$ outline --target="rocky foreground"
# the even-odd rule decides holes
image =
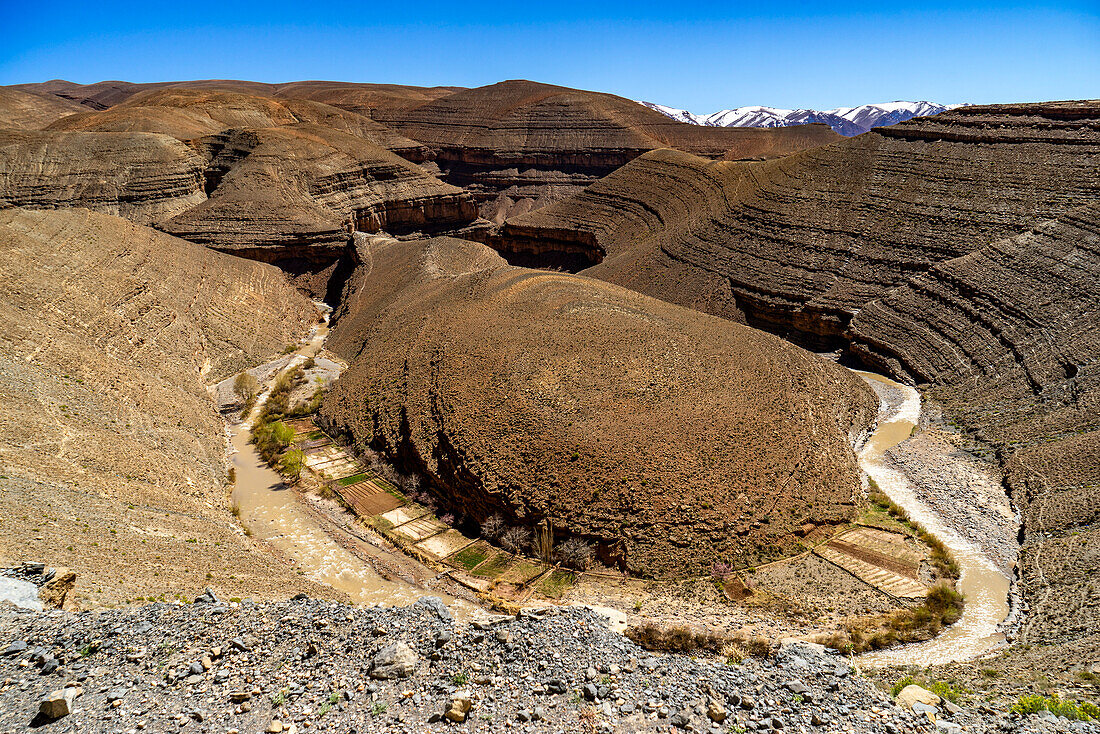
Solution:
[[[899,707],[839,656],[805,643],[786,643],[769,659],[726,660],[648,653],[604,626],[604,619],[584,608],[556,608],[458,623],[438,598],[426,597],[406,608],[358,608],[302,597],[278,603],[223,603],[207,592],[192,605],[161,604],[85,613],[0,611],[0,732],[43,726],[46,730],[255,732],[306,731],[502,731],[743,731],[866,732],[997,731],[1097,731],[1093,724],[1010,714],[982,707],[964,710],[952,705]]]

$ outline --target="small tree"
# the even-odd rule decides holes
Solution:
[[[505,524],[501,515],[497,513],[485,519],[481,524],[481,533],[482,537],[491,540],[499,538],[505,529]]]
[[[302,451],[293,447],[285,453],[281,458],[279,462],[279,468],[281,473],[289,478],[293,481],[297,481],[300,477],[304,464],[304,455]]]
[[[556,556],[562,564],[578,570],[584,570],[588,567],[593,551],[592,546],[578,538],[569,538],[561,543],[556,549]]]
[[[508,528],[500,537],[500,543],[503,548],[517,554],[529,546],[531,539],[531,531],[527,528],[519,526]]]
[[[238,398],[244,401],[250,400],[255,396],[259,389],[259,384],[256,378],[246,371],[243,371],[236,376],[233,385],[233,389]]]

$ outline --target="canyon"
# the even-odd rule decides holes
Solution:
[[[932,446],[997,477],[1020,519],[1019,558],[998,547],[998,568],[1016,574],[1008,646],[992,665],[1058,676],[1100,654],[1096,502],[1100,476],[1100,100],[965,106],[845,138],[822,124],[750,129],[690,125],[618,96],[515,79],[475,89],[330,82],[259,83],[228,80],[80,85],[56,81],[0,89],[0,274],[9,289],[0,309],[2,553],[12,563],[37,556],[79,571],[75,600],[89,608],[197,593],[209,584],[225,595],[279,598],[300,592],[347,601],[342,592],[307,579],[267,544],[245,535],[228,502],[225,427],[207,388],[290,350],[320,319],[313,297],[334,307],[328,353],[348,366],[320,403],[318,423],[353,449],[382,456],[401,477],[415,477],[457,526],[474,532],[489,520],[591,545],[601,573],[671,582],[729,567],[746,576],[860,521],[869,503],[857,452],[880,414],[877,394],[843,365],[863,367],[918,387],[926,410],[890,458],[901,466]]]

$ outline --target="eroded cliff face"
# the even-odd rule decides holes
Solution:
[[[0,130],[0,207],[23,206],[45,208],[80,207],[124,217],[140,224],[149,224],[178,214],[205,200],[203,185],[204,161],[193,150],[174,138],[156,134],[116,134]]]
[[[630,164],[575,199],[513,219],[503,230],[505,248],[520,249],[540,240],[544,229],[553,240],[569,229],[595,234],[605,259],[588,274],[627,285],[672,302],[692,301],[722,315],[728,313],[727,287],[751,323],[796,336],[815,346],[840,345],[851,317],[868,302],[931,266],[1100,197],[1100,131],[1100,101],[961,108],[932,118],[921,118],[777,160],[729,167],[656,152]],[[714,306],[697,295],[714,288]]]
[[[445,181],[471,190],[481,203],[483,217],[500,222],[519,208],[565,198],[651,149],[673,147],[713,158],[751,158],[780,156],[840,139],[824,125],[769,130],[703,127],[677,122],[638,103],[617,96],[519,80],[515,80],[456,93],[418,106],[374,110],[373,116],[403,135],[426,144]]]
[[[447,238],[410,242],[377,239],[364,247],[350,294],[338,313],[328,346],[351,364],[322,405],[322,417],[335,428],[384,451],[429,478],[433,489],[456,513],[479,522],[499,510],[513,523],[530,527],[549,519],[561,538],[578,535],[597,544],[604,559],[640,574],[668,577],[702,573],[717,560],[746,566],[793,551],[805,524],[841,524],[854,514],[861,483],[850,439],[873,419],[878,403],[863,382],[845,370],[770,335],[646,297],[597,280],[513,267],[483,245]]]
[[[228,596],[284,596],[297,590],[326,593],[235,529],[226,491],[224,425],[205,386],[244,368],[268,360],[304,334],[316,316],[311,303],[274,267],[218,253],[118,218],[81,209],[49,210],[0,210],[0,273],[6,293],[0,302],[0,444],[0,563],[42,559],[76,570],[79,602],[96,606],[121,604],[137,597],[195,595],[211,585]]]
[[[207,174],[210,197],[206,202],[158,225],[163,230],[186,239],[268,262],[284,263],[297,257],[324,268],[345,252],[353,230],[399,233],[462,226],[476,217],[475,207],[469,194],[441,182],[396,155],[352,135],[321,126],[300,124],[293,127],[234,131],[201,139],[195,145],[208,157]]]
[[[1100,571],[1096,548],[1100,542],[1100,257],[1100,205],[1082,206],[1017,236],[979,246],[970,254],[940,263],[865,307],[852,322],[853,350],[871,363],[931,384],[930,393],[945,406],[954,420],[996,448],[1006,471],[1006,484],[1023,520],[1021,571],[1024,592],[1030,608],[1022,634],[1025,643],[1046,644],[1093,635],[1100,626],[1100,597],[1091,590]]]
[[[352,231],[434,232],[465,227],[476,218],[476,206],[470,194],[444,183],[402,157],[422,157],[426,148],[359,114],[310,100],[280,99],[220,89],[158,88],[138,91],[109,109],[68,115],[44,131],[0,130],[0,206],[83,207],[115,214],[214,248],[278,265],[299,278],[298,283],[318,295],[327,295],[333,274],[347,254]]]

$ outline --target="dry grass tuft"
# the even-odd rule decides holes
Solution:
[[[740,660],[746,656],[759,657],[767,657],[771,652],[771,641],[762,637],[747,637],[712,629],[701,630],[682,625],[662,626],[652,622],[647,622],[626,629],[625,635],[645,650],[668,652],[693,652],[700,651],[709,652]]]

